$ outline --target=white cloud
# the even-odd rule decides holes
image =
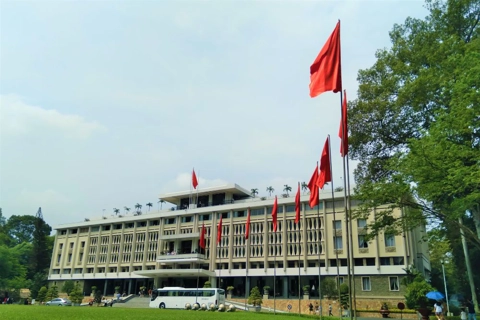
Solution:
[[[68,114],[63,114],[55,110],[48,110],[40,107],[27,104],[22,98],[16,95],[9,94],[7,95],[0,95],[0,122],[3,134],[12,135],[24,135],[32,133],[37,134],[35,131],[43,128],[47,128],[57,130],[58,132],[67,136],[82,139],[88,138],[95,132],[106,131],[105,127],[94,121],[87,121],[82,117],[78,115]]]

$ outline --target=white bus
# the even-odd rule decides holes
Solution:
[[[192,307],[197,302],[200,306],[205,303],[208,308],[212,303],[217,307],[221,304],[225,304],[225,290],[218,288],[197,288],[169,287],[164,287],[153,290],[149,307],[154,308],[159,308],[163,309],[168,308],[173,308],[175,309],[184,308],[188,302]]]

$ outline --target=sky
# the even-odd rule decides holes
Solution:
[[[267,195],[266,188],[271,185],[280,196],[285,183],[295,190],[297,182],[308,182],[320,157],[327,134],[331,135],[334,186],[343,185],[342,160],[339,153],[340,96],[329,91],[313,99],[309,97],[309,68],[337,23],[341,19],[342,70],[343,84],[350,101],[356,97],[358,70],[372,67],[377,50],[390,47],[389,32],[395,23],[403,23],[407,17],[424,18],[427,14],[423,1],[279,1],[26,1],[2,0],[0,4],[0,207],[7,218],[12,215],[34,215],[40,206],[46,222],[52,226],[81,221],[87,218],[114,214],[113,210],[153,202],[155,211],[160,194],[189,190],[192,167],[197,173],[200,188],[234,182],[248,190],[257,187],[260,196]],[[356,163],[353,159],[349,164],[352,172]]]

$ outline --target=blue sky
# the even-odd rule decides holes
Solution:
[[[423,18],[427,13],[423,1],[351,1],[2,1],[0,11],[0,204],[6,216],[32,214],[41,206],[46,222],[53,226],[101,215],[104,208],[109,215],[113,208],[133,207],[137,203],[157,202],[159,194],[189,189],[190,171],[195,167],[202,187],[234,182],[247,189],[258,188],[261,195],[266,195],[266,187],[273,186],[279,195],[285,183],[294,187],[297,181],[308,181],[319,158],[327,133],[332,136],[334,180],[341,185],[342,168],[337,135],[340,118],[339,95],[325,93],[314,99],[309,98],[309,67],[334,28],[337,20],[341,19],[343,85],[350,100],[356,96],[358,70],[370,67],[375,61],[375,50],[391,46],[388,35],[394,23],[401,23],[409,16]]]

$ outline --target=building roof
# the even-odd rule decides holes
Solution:
[[[212,187],[203,188],[198,186],[196,190],[175,192],[171,193],[167,193],[159,196],[159,198],[168,202],[173,203],[178,203],[182,198],[189,197],[192,193],[199,196],[206,195],[214,193],[226,192],[234,194],[239,196],[246,197],[250,196],[250,192],[234,183],[224,185]]]

